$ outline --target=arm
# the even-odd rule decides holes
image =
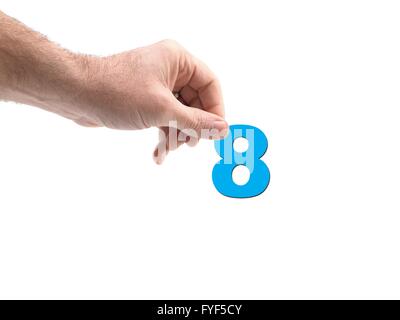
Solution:
[[[156,160],[160,163],[168,151],[179,146],[180,142],[173,146],[167,140],[168,135],[181,133],[195,141],[201,136],[204,129],[214,129],[211,133],[211,138],[219,139],[227,133],[227,124],[224,120],[224,111],[221,90],[217,79],[206,66],[174,41],[167,40],[148,46],[106,57],[99,57],[75,54],[60,47],[0,11],[0,99],[32,105],[58,114],[85,126],[104,126],[116,129],[142,129],[152,127],[160,128],[160,141],[155,152]],[[172,133],[171,121],[175,121],[176,132]],[[174,97],[173,92],[179,92],[179,98]]]
[[[17,21],[0,12],[0,99],[18,102],[35,106],[57,113],[73,120],[77,120],[74,101],[84,89],[85,80],[84,75],[84,59],[61,48],[48,40],[43,36],[29,29]]]

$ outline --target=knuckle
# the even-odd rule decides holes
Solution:
[[[193,129],[198,130],[205,127],[207,121],[206,117],[199,113],[195,112],[192,116]]]
[[[200,117],[198,121],[198,129],[206,128],[208,123],[207,119],[204,117]]]
[[[183,110],[180,110],[174,115],[179,125],[182,129],[190,128],[193,127],[193,120],[191,116],[187,111]]]
[[[165,39],[161,41],[160,44],[169,49],[173,49],[180,48],[181,46],[176,40],[170,39]]]

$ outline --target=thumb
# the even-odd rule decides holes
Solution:
[[[169,126],[175,127],[187,135],[207,139],[222,139],[228,134],[228,125],[224,118],[217,115],[198,108],[186,106],[179,101],[174,96],[173,119],[177,122],[174,124],[169,123]]]

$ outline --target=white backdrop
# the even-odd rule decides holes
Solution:
[[[194,149],[186,147],[170,155],[163,166],[156,166],[150,158],[158,136],[155,129],[132,132],[82,128],[65,119],[32,107],[0,102],[0,298],[226,298],[400,298],[400,216],[399,189],[400,169],[399,137],[400,79],[400,7],[397,1],[73,1],[14,1],[0,1],[0,9],[73,51],[105,55],[149,44],[165,38],[176,39],[212,68],[222,81],[228,122],[254,125],[263,130],[269,139],[269,148],[263,159],[271,169],[271,183],[265,193],[255,198],[238,200],[224,197],[215,190],[211,178],[212,167],[218,159],[211,141],[204,141]]]

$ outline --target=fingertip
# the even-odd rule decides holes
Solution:
[[[153,154],[153,159],[154,161],[157,165],[161,165],[164,161],[165,160],[166,152],[159,150],[159,144],[154,151]]]
[[[211,136],[210,139],[213,140],[224,140],[228,135],[228,131],[229,133],[228,129],[227,131],[217,133],[217,134]]]
[[[220,133],[220,135],[221,139],[224,139],[228,136],[229,132],[229,126],[227,125],[226,129],[223,129]]]
[[[188,136],[187,137],[185,143],[190,147],[195,147],[199,143],[199,139],[194,137]]]
[[[212,123],[212,128],[209,132],[207,136],[206,136],[202,138],[207,138],[211,140],[220,140],[225,138],[229,133],[229,127],[228,123],[224,120],[220,119],[222,120],[217,120]]]

